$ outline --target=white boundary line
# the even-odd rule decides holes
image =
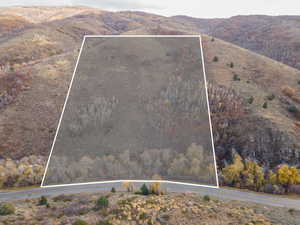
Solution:
[[[213,152],[214,164],[215,168],[216,182],[218,189],[219,187],[218,175],[217,168],[216,157],[214,145],[213,133],[212,128],[211,118],[210,103],[209,105],[208,90],[207,85],[206,74],[204,58],[203,48],[202,43],[202,38],[199,34],[199,38],[201,53],[202,62],[203,72],[204,79],[206,94],[207,101],[208,113],[209,121],[211,137],[212,146]]]
[[[55,136],[52,144],[50,153],[46,166],[42,180],[41,185],[41,187],[44,187],[44,182],[48,168],[50,160],[54,147],[57,137],[59,131],[63,116],[66,106],[70,93],[71,89],[74,79],[77,68],[82,51],[85,41],[85,36],[81,45],[79,53],[73,73],[67,94],[63,107],[63,108],[59,121],[58,126],[56,130]]]
[[[219,188],[218,186],[204,185],[191,183],[179,182],[172,181],[166,180],[113,180],[111,181],[103,181],[79,183],[63,184],[56,185],[52,185],[40,186],[43,188],[57,187],[72,186],[88,185],[97,184],[101,184],[120,183],[125,182],[148,183],[157,182],[161,183],[178,184],[190,186],[203,187],[210,188],[214,188],[218,189]]]
[[[75,186],[91,184],[97,184],[116,183],[128,181],[129,182],[156,182],[176,184],[180,184],[184,185],[204,187],[211,188],[219,188],[216,160],[214,145],[212,129],[208,96],[206,76],[205,70],[204,59],[201,35],[85,35],[83,40],[77,60],[68,91],[63,108],[54,139],[52,145],[49,157],[46,166],[40,187],[43,188],[52,187]],[[215,166],[216,186],[210,185],[205,185],[189,183],[179,182],[164,180],[122,180],[102,181],[96,182],[74,183],[70,184],[48,185],[44,186],[44,182],[48,168],[50,160],[54,147],[61,123],[66,106],[70,93],[79,62],[82,52],[84,44],[87,38],[96,38],[99,37],[195,37],[199,38],[201,54],[202,62],[202,66],[205,85],[208,111],[211,136],[213,153],[214,163]]]

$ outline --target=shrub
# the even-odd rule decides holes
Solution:
[[[300,80],[298,80],[297,83],[298,84],[300,85]]]
[[[244,165],[241,157],[237,154],[235,156],[234,155],[233,164],[229,165],[222,169],[223,177],[224,175],[224,180],[225,184],[226,184],[239,187],[241,182],[241,174],[244,169]]]
[[[210,201],[211,200],[209,195],[204,195],[203,198],[204,201]]]
[[[213,61],[214,62],[218,62],[219,60],[217,56],[214,56]]]
[[[59,202],[60,201],[65,202],[72,201],[72,197],[71,196],[67,196],[67,195],[62,194],[60,195],[59,195],[53,198],[54,203],[55,202]]]
[[[151,194],[155,194],[158,195],[162,193],[160,189],[160,183],[159,182],[155,182],[150,185],[150,190]]]
[[[213,38],[210,40],[213,42],[216,40]]]
[[[267,102],[264,102],[262,106],[262,107],[266,109],[267,107],[268,109],[268,105]]]
[[[107,220],[102,220],[98,222],[97,225],[112,225],[112,223],[111,223]]]
[[[295,90],[293,88],[289,87],[284,87],[282,90],[283,94],[291,98],[295,95]]]
[[[300,174],[297,168],[291,166],[284,164],[286,165],[282,165],[278,170],[276,176],[277,174],[277,179],[279,184],[280,184],[285,188],[286,192],[288,191],[291,185],[300,183]]]
[[[45,196],[41,196],[41,198],[39,200],[39,205],[47,205],[48,203],[48,201],[46,197]]]
[[[229,66],[231,67],[229,68],[233,68],[234,67],[234,63],[232,61]]]
[[[117,192],[116,191],[115,187],[112,187],[111,192],[113,193]]]
[[[289,105],[291,106],[288,106],[287,110],[292,113],[298,113],[299,111],[297,107],[293,105]]]
[[[149,193],[150,193],[148,188],[146,184],[144,183],[140,189],[141,193],[141,194],[145,195],[149,195]]]
[[[268,94],[267,98],[270,102],[271,101],[275,98],[275,95],[273,94],[269,95]]]
[[[72,224],[75,225],[88,225],[88,223],[83,220],[79,219],[78,219]]]
[[[0,203],[0,215],[7,215],[14,214],[15,212],[15,208],[11,203],[7,203],[3,202],[4,203]]]
[[[240,81],[241,80],[239,76],[236,74],[233,75],[233,80],[236,81]]]
[[[139,216],[140,221],[141,220],[144,220],[148,218],[147,214],[144,212],[142,212]]]
[[[291,208],[287,211],[291,214],[294,214],[295,213],[295,209]]]
[[[252,104],[254,100],[254,98],[255,97],[251,96],[247,99],[247,103],[249,104]]]
[[[96,208],[99,209],[103,209],[108,207],[109,203],[109,201],[107,197],[103,196],[99,198],[96,202]]]
[[[134,188],[132,183],[128,181],[124,181],[122,184],[127,190],[129,192],[133,192],[133,190]]]
[[[248,160],[247,162],[246,160],[244,171],[242,172],[243,184],[246,187],[252,190],[259,191],[261,191],[264,187],[265,183],[265,179],[264,178],[265,174],[263,168],[261,167],[255,162]]]

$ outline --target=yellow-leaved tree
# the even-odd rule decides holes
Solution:
[[[243,172],[242,173],[243,179],[245,183],[244,183],[247,188],[253,189],[257,191],[259,191],[264,187],[265,181],[264,176],[264,172],[263,168],[259,166],[256,162],[251,161],[247,161],[245,164],[245,168]]]
[[[300,183],[300,176],[299,171],[295,167],[284,164],[285,165],[280,166],[276,174],[277,182],[282,185],[285,189],[286,193],[288,191],[291,185],[295,184]]]
[[[233,164],[229,165],[222,169],[222,172],[224,177],[224,181],[226,184],[235,186],[239,187],[241,184],[241,173],[244,169],[244,165],[242,161],[242,158],[237,154],[236,154],[233,161]]]

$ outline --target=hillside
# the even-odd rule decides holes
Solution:
[[[258,53],[266,56],[291,66],[300,69],[300,16],[274,16],[253,15],[249,16],[236,16],[226,19],[200,19],[183,16],[177,16],[173,17],[177,22],[181,22],[189,24],[191,23],[196,26],[198,31],[221,39]]]
[[[278,225],[282,224],[287,225],[294,225],[299,224],[300,220],[298,210],[275,207],[270,207],[236,201],[231,201],[213,198],[212,200],[209,196],[201,196],[196,194],[186,193],[181,194],[173,193],[162,195],[142,195],[119,191],[114,193],[104,192],[85,194],[81,194],[49,196],[43,198],[22,200],[5,203],[0,203],[0,209],[10,209],[4,212],[12,213],[0,216],[0,223],[13,225],[16,224],[44,224],[103,225],[141,224],[158,225],[168,224],[172,225],[187,224],[215,224],[222,225],[237,224]]]
[[[31,23],[28,21],[23,17],[18,16],[14,15],[1,15],[0,13],[0,23],[1,25],[0,29],[0,33],[1,37],[4,33],[7,33],[15,29],[20,29],[29,24]]]
[[[1,67],[0,78],[4,80],[6,85],[0,85],[0,140],[6,140],[0,142],[0,169],[7,172],[16,171],[23,173],[25,166],[13,165],[4,160],[8,158],[21,160],[32,155],[48,157],[55,131],[81,43],[84,34],[196,34],[200,29],[194,22],[180,21],[176,18],[171,18],[139,12],[121,12],[115,13],[102,11],[87,13],[85,7],[73,9],[62,18],[50,21],[58,8],[37,11],[40,16],[28,26],[23,27],[12,32],[4,33],[0,41],[0,63]],[[299,166],[300,162],[299,113],[300,103],[299,93],[300,89],[299,82],[300,72],[296,69],[240,47],[203,34],[204,53],[206,65],[207,77],[209,81],[209,95],[212,113],[214,136],[219,169],[231,163],[236,152],[244,159],[250,159],[256,161],[266,169],[273,168],[283,163]],[[28,21],[28,17],[34,8],[18,8],[18,16],[23,16],[23,20]],[[13,10],[9,8],[1,11],[9,14]],[[219,24],[220,20],[214,20],[213,24]],[[13,179],[5,185],[17,182]],[[44,166],[43,162],[38,161],[40,166]]]
[[[80,14],[84,14],[95,13],[100,14],[103,12],[100,10],[84,6],[74,6],[64,7],[56,6],[58,7],[50,6],[52,7],[44,6],[37,6],[33,7],[27,6],[16,6],[14,7],[0,7],[0,15],[9,15],[14,16],[21,17],[28,21],[32,23],[39,23],[52,21],[74,16]]]

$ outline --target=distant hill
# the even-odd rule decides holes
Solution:
[[[47,22],[51,21],[65,18],[73,16],[80,14],[91,13],[102,13],[102,11],[101,10],[88,7],[84,6],[78,6],[62,7],[58,6],[56,7],[50,6],[52,7],[44,6],[33,6],[35,7],[27,6],[17,6],[13,7],[0,7],[0,15],[10,15],[22,17],[32,23],[38,23]]]
[[[300,16],[275,16],[254,15],[250,16],[236,16],[226,19],[201,19],[184,16],[176,16],[171,18],[181,22],[190,24],[191,23],[197,26],[198,31],[221,39],[266,56],[296,68],[300,69]]]

